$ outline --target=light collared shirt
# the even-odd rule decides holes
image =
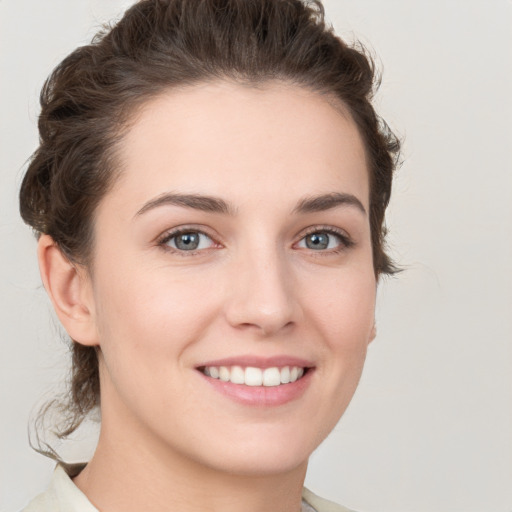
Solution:
[[[21,512],[100,512],[91,503],[86,496],[72,481],[72,477],[76,476],[84,466],[84,464],[66,465],[58,464],[55,469],[48,489],[34,498]],[[317,496],[304,487],[302,498],[302,508],[301,512],[352,512],[346,508],[324,499]]]

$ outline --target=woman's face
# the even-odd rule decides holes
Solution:
[[[164,94],[145,105],[119,147],[120,178],[98,207],[95,222],[94,270],[89,282],[90,309],[100,348],[103,432],[137,446],[137,450],[220,470],[249,474],[266,474],[287,471],[305,464],[308,457],[333,428],[350,401],[360,377],[368,343],[373,339],[376,283],[373,269],[369,219],[369,186],[363,145],[353,121],[319,94],[291,85],[270,83],[259,89],[218,81]]]

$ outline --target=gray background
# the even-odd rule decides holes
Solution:
[[[378,335],[369,352],[367,365],[353,403],[334,432],[312,457],[307,483],[311,490],[362,512],[512,512],[512,99],[512,2],[508,0],[436,0],[425,2],[406,0],[326,0],[327,15],[341,35],[351,39],[354,35],[369,43],[384,64],[384,82],[375,103],[393,128],[405,138],[405,162],[398,175],[388,218],[391,251],[408,271],[380,285],[377,316]],[[54,394],[67,372],[66,350],[38,277],[34,240],[17,215],[17,193],[25,161],[36,147],[37,95],[45,77],[68,52],[89,40],[100,24],[121,12],[130,2],[118,0],[0,0],[0,291],[0,367],[0,512],[15,511],[48,484],[54,463],[31,451],[27,441],[27,423],[35,405]],[[62,450],[78,460],[90,453],[92,444],[83,433],[75,444]]]

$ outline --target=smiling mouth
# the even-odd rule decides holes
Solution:
[[[261,368],[255,367],[245,367],[233,365],[235,366],[207,366],[198,368],[203,374],[213,379],[217,379],[224,382],[229,382],[236,384],[255,387],[257,386],[274,387],[289,384],[301,379],[310,369],[306,367],[292,366]]]

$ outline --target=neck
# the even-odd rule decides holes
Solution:
[[[109,429],[109,423],[104,416],[99,442],[93,458],[80,474],[73,481],[97,509],[112,512],[132,512],[143,510],[147,512],[159,512],[179,510],[183,512],[238,512],[242,510],[246,512],[299,512],[301,508],[301,494],[307,466],[307,462],[289,471],[270,474],[240,474],[209,467],[171,451],[156,440],[142,441],[144,435],[132,436],[127,428]]]

